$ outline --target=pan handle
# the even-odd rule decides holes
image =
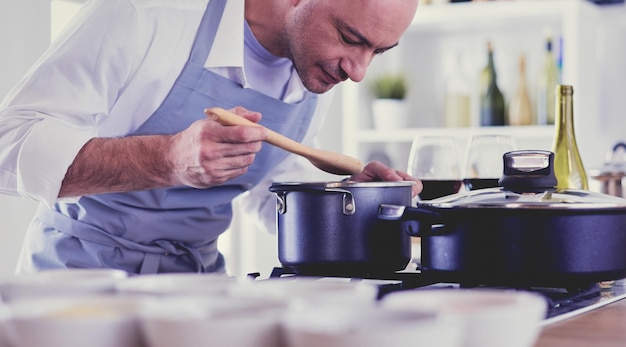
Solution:
[[[407,221],[416,222],[418,226],[415,230],[406,231],[412,236],[416,236],[416,237],[428,235],[434,225],[443,225],[442,219],[440,214],[434,211],[425,208],[404,206],[387,204],[380,204],[378,211],[378,218],[381,219],[386,220]]]
[[[356,214],[356,205],[354,197],[351,191],[345,189],[330,187],[316,187],[312,186],[304,189],[300,189],[299,191],[311,191],[318,192],[335,193],[342,194],[342,210],[343,214],[348,216]],[[269,190],[275,194],[277,198],[277,209],[280,214],[285,214],[287,210],[287,203],[286,196],[289,191],[275,187],[270,187]]]

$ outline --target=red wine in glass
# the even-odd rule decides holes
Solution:
[[[440,180],[422,179],[423,190],[419,194],[420,200],[429,200],[453,194],[459,192],[463,182],[460,180]]]

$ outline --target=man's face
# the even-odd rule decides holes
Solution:
[[[410,24],[417,6],[417,0],[299,0],[290,11],[285,29],[281,37],[287,53],[306,88],[315,93],[324,93],[340,82],[349,78],[357,83],[364,78],[366,70],[373,57],[397,45],[399,38]]]

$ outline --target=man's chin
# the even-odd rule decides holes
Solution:
[[[317,83],[312,84],[314,85],[308,84],[304,84],[305,88],[309,91],[316,94],[322,94],[332,89],[337,84]]]

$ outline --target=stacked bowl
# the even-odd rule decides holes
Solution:
[[[393,292],[379,299],[379,285],[366,281],[353,281],[342,279],[301,277],[251,280],[216,274],[168,274],[133,276],[114,270],[54,270],[0,280],[0,347],[166,347],[173,346],[198,347],[205,346],[264,347],[405,346],[412,343],[445,347],[485,347],[498,346],[531,347],[538,335],[541,321],[545,315],[546,303],[543,298],[529,293],[509,290],[419,289]]]

